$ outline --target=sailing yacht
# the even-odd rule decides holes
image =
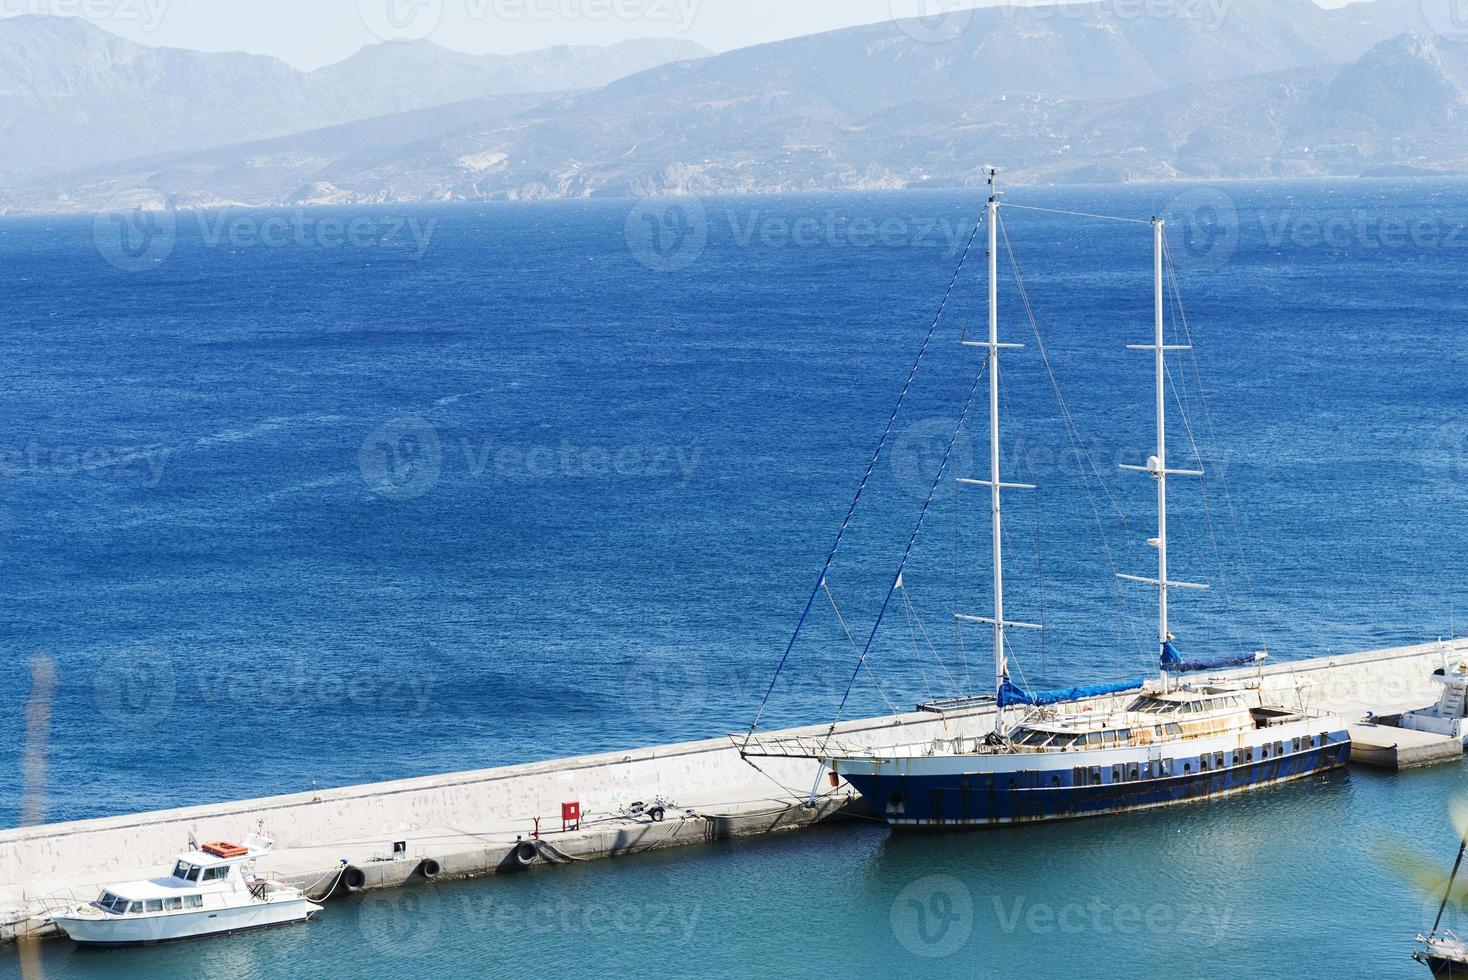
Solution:
[[[1172,467],[1167,456],[1166,353],[1188,347],[1168,344],[1164,332],[1164,220],[1152,219],[1155,260],[1155,327],[1151,343],[1131,347],[1152,354],[1155,385],[1156,449],[1144,465],[1122,467],[1149,476],[1156,484],[1157,535],[1148,542],[1158,553],[1156,576],[1119,576],[1156,589],[1159,676],[1153,681],[1046,692],[1026,692],[1010,679],[1006,642],[1007,631],[1042,627],[1005,618],[1002,498],[1009,491],[1034,490],[1034,486],[1005,482],[1000,469],[1000,354],[1021,346],[999,341],[997,263],[1000,200],[994,168],[988,169],[988,339],[963,341],[986,352],[989,399],[989,464],[986,479],[960,478],[959,483],[988,491],[992,526],[993,612],[988,617],[956,613],[958,622],[982,624],[992,629],[996,710],[994,729],[985,736],[871,750],[842,750],[827,741],[817,758],[834,774],[845,778],[893,828],[960,828],[1056,820],[1144,809],[1215,797],[1343,766],[1349,758],[1349,737],[1343,717],[1266,702],[1256,684],[1210,680],[1188,684],[1182,677],[1252,664],[1264,654],[1199,660],[1183,657],[1169,628],[1168,603],[1170,591],[1208,587],[1171,578],[1168,563],[1168,478],[1203,474]],[[762,747],[751,732],[744,751],[749,755],[789,751]]]

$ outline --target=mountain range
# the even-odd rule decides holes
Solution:
[[[598,88],[616,79],[671,60],[705,56],[711,52],[687,41],[653,39],[630,41],[608,47],[560,47],[513,56],[474,56],[451,51],[425,41],[370,45],[344,61],[305,73],[275,58],[239,53],[210,53],[142,45],[117,37],[79,18],[27,15],[0,19],[0,178],[6,181],[153,156],[177,154],[315,129],[478,97]]]
[[[793,191],[972,184],[985,161],[1003,162],[1012,182],[1045,182],[1457,172],[1468,168],[1468,36],[1453,33],[1448,0],[1377,0],[1328,11],[1307,0],[1177,0],[1132,8],[1113,2],[1058,8],[989,8],[939,23],[888,22],[717,54],[639,43],[621,52],[561,50],[486,62],[426,44],[376,46],[336,66],[306,74],[251,56],[194,56],[245,60],[231,82],[280,86],[294,98],[257,117],[264,94],[236,95],[233,116],[248,116],[260,132],[235,125],[192,131],[213,145],[122,162],[112,159],[69,174],[8,181],[0,190],[0,209],[36,211],[94,208],[122,193],[148,188],[188,207]],[[229,88],[221,82],[190,104],[215,109]],[[190,113],[175,105],[165,119],[178,126]],[[143,119],[142,106],[115,126]]]

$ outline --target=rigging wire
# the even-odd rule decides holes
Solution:
[[[822,586],[840,625],[854,652],[860,656],[861,652],[852,635],[828,585],[823,581]],[[882,698],[894,715],[901,713],[887,696],[875,675],[871,671],[867,666],[868,675],[872,680]],[[859,664],[863,663],[859,659]]]
[[[904,571],[951,459],[954,447],[961,433],[983,375],[979,373],[970,389],[952,435],[947,443],[943,456],[915,525],[909,537],[892,583],[888,590],[842,698],[826,736],[828,742],[840,720],[861,669],[865,666],[872,644],[885,616],[893,595],[901,585]]]
[[[1087,212],[1039,207],[1035,206],[1004,203],[1005,208],[1029,211],[1126,223],[1148,225],[1152,222],[1148,220]]]
[[[916,630],[921,632],[927,647],[938,666],[942,668],[950,684],[955,695],[962,692],[955,677],[941,658],[911,600],[910,595],[903,584],[899,584],[898,589],[905,604],[908,615],[909,632],[913,634],[914,647],[917,648],[916,634],[913,629],[915,623]]]
[[[1248,612],[1262,649],[1268,649],[1268,644],[1259,615],[1257,596],[1246,555],[1247,543],[1231,493],[1226,473],[1221,470],[1218,478],[1233,531],[1235,551],[1237,555],[1241,574],[1244,580]],[[1216,433],[1202,380],[1201,371],[1195,350],[1189,350],[1189,359],[1192,366],[1209,449],[1215,457],[1219,454]],[[1193,341],[1183,302],[1174,259],[1168,242],[1164,236],[1163,247],[1179,320],[1187,344],[1192,347]]]
[[[748,735],[752,737],[760,722],[779,679],[820,591],[867,485],[885,447],[921,364],[929,348],[977,235],[984,221],[981,212],[969,237],[920,349],[909,372],[893,409],[820,572],[816,586],[812,590],[750,727]]]
[[[1089,503],[1108,563],[1113,573],[1112,582],[1120,617],[1129,629],[1138,656],[1150,666],[1150,660],[1144,651],[1124,588],[1116,574],[1119,570],[1090,482],[1089,470],[1121,523],[1124,537],[1130,529],[1130,522],[1104,480],[1080,437],[1080,432],[1066,402],[1052,367],[1005,225],[1001,217],[999,223],[1021,298],[1052,392],[1057,403],[1070,448]]]
[[[1220,584],[1219,594],[1224,605],[1225,613],[1239,652],[1243,653],[1246,646],[1233,605],[1232,592],[1215,531],[1209,502],[1205,475],[1198,477],[1205,526],[1211,546]],[[1197,461],[1200,469],[1207,468],[1195,438],[1191,424],[1169,367],[1165,366],[1164,370],[1182,419],[1194,457]],[[1179,516],[1176,522],[1181,528],[1195,559],[1200,559],[1200,550],[1193,540],[1190,523]]]

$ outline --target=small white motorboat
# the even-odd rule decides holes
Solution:
[[[322,908],[296,887],[258,875],[254,869],[254,861],[271,850],[274,842],[251,834],[243,845],[226,842],[207,843],[178,855],[171,873],[166,877],[108,885],[95,901],[52,916],[52,920],[69,938],[81,945],[104,946],[145,945],[306,921]]]

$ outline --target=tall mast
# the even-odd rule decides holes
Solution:
[[[1024,345],[1000,343],[998,337],[998,307],[997,232],[1000,194],[997,190],[997,168],[987,167],[990,194],[987,206],[988,241],[988,342],[964,341],[965,346],[985,348],[987,352],[990,404],[990,464],[988,480],[959,479],[961,484],[990,488],[992,536],[992,567],[994,610],[992,618],[956,614],[959,621],[991,624],[993,630],[996,701],[997,705],[995,731],[1002,736],[1005,732],[1005,714],[1000,695],[1008,679],[1005,633],[1006,627],[1041,628],[1034,624],[1007,622],[1004,616],[1002,491],[1006,489],[1035,489],[1030,485],[1002,483],[1000,466],[1000,395],[999,354],[1002,349],[1019,349]]]
[[[1166,416],[1166,367],[1165,354],[1169,351],[1190,349],[1190,345],[1166,345],[1165,338],[1164,270],[1164,219],[1156,216],[1152,222],[1154,233],[1154,337],[1151,345],[1129,345],[1130,350],[1151,350],[1154,354],[1156,449],[1145,467],[1123,465],[1123,469],[1150,473],[1157,483],[1157,537],[1148,541],[1158,551],[1158,571],[1155,579],[1124,575],[1120,578],[1156,585],[1158,592],[1158,649],[1160,657],[1173,637],[1169,631],[1168,612],[1169,590],[1173,588],[1206,589],[1207,585],[1169,581],[1167,517],[1167,476],[1172,475],[1202,476],[1202,471],[1169,469],[1167,463]],[[1169,675],[1164,664],[1161,671],[1162,689],[1167,690]]]
[[[1164,218],[1153,219],[1154,239],[1154,349],[1156,416],[1157,549],[1158,555],[1158,617],[1159,653],[1170,638],[1168,622],[1167,460],[1165,382],[1166,378],[1163,267]],[[1160,673],[1165,688],[1168,682],[1168,674],[1165,668]]]
[[[1000,483],[1000,417],[997,261],[997,235],[998,213],[997,170],[991,167],[988,180],[990,193],[987,209],[988,229],[988,363],[990,407],[990,479],[992,527],[993,627],[996,704],[996,731],[1002,733],[1004,726],[1004,708],[996,700],[1008,674],[1004,638],[1003,566],[1002,543],[1002,489]]]

